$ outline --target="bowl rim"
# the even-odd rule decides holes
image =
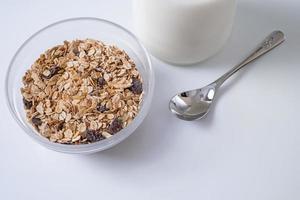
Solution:
[[[6,103],[12,116],[22,130],[35,141],[43,146],[47,148],[58,152],[74,154],[85,154],[97,152],[107,149],[119,143],[124,140],[134,132],[138,126],[142,123],[144,119],[147,115],[152,101],[155,84],[155,80],[153,67],[151,62],[150,55],[147,50],[137,37],[130,31],[122,26],[118,24],[105,19],[98,18],[94,17],[78,17],[74,18],[70,18],[54,22],[37,31],[24,41],[20,47],[19,47],[9,63],[8,68],[6,72],[4,86],[6,98]],[[17,111],[15,110],[13,101],[10,97],[9,93],[10,93],[8,85],[11,73],[12,67],[15,61],[19,54],[27,44],[31,42],[37,36],[41,33],[57,25],[75,21],[83,21],[81,20],[94,21],[107,24],[115,27],[121,30],[127,34],[137,42],[138,46],[142,51],[146,58],[145,61],[147,62],[148,68],[147,72],[149,81],[149,90],[147,93],[147,98],[143,98],[143,103],[137,116],[133,120],[130,124],[123,129],[117,134],[109,138],[93,143],[87,144],[73,145],[63,144],[52,142],[42,136],[33,132],[33,127],[30,127],[30,129],[23,124],[22,120],[19,119]],[[126,134],[122,133],[130,127],[133,127],[132,131]],[[140,124],[135,124],[138,118],[139,118]],[[103,146],[104,142],[107,144]]]

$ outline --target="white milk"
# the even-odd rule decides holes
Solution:
[[[236,0],[134,0],[134,23],[137,35],[149,50],[156,56],[168,62],[179,64],[189,64],[198,62],[204,60],[213,55],[221,49],[229,37],[231,32],[235,13]]]

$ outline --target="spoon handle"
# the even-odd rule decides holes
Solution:
[[[275,31],[265,38],[265,39],[250,56],[249,56],[242,62],[233,68],[225,74],[215,81],[215,82],[218,88],[219,87],[230,77],[242,68],[251,62],[255,60],[261,56],[268,52],[279,45],[286,40],[283,32],[281,31]]]

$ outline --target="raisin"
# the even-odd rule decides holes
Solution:
[[[95,142],[105,139],[99,131],[93,130],[87,130],[86,133],[86,137],[87,141],[93,143],[91,142]]]
[[[33,117],[31,121],[32,121],[32,122],[35,126],[39,126],[42,125],[42,120],[41,119],[37,117]]]
[[[79,52],[80,53],[77,47],[73,49],[73,52],[75,56],[79,56]]]
[[[44,78],[49,79],[53,77],[54,75],[58,74],[58,73],[61,69],[61,68],[55,65],[53,66],[51,66],[53,67],[49,69],[50,73],[48,76],[44,76]]]
[[[110,110],[104,105],[98,104],[96,108],[97,110],[98,111],[102,113],[105,113],[103,112]]]
[[[79,53],[79,48],[78,48],[80,44],[80,40],[79,42],[78,40],[74,42],[72,52],[73,52],[75,56],[79,56],[80,52]]]
[[[61,68],[57,66],[53,66],[50,70],[50,71],[52,75],[56,75],[61,69]]]
[[[123,62],[121,58],[118,63],[119,66],[122,66],[123,64]]]
[[[30,109],[32,106],[32,101],[28,101],[24,98],[23,97],[23,102],[25,109]]]
[[[98,86],[103,87],[106,83],[105,79],[103,77],[99,77],[101,78],[98,78],[97,83],[98,81]]]
[[[59,131],[63,129],[64,127],[65,122],[60,122],[57,127],[58,132]]]
[[[132,78],[132,84],[129,88],[129,90],[130,90],[135,94],[141,94],[143,90],[142,83],[139,79],[135,78]]]
[[[123,127],[123,123],[121,119],[119,118],[115,118],[110,125],[108,129],[108,133],[109,132],[112,134],[114,134],[120,131],[120,129],[121,131]]]

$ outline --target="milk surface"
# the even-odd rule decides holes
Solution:
[[[179,64],[189,64],[201,61],[211,56],[221,49],[230,35],[234,19],[236,3],[235,0],[134,0],[134,4],[133,8],[135,29],[138,36],[150,51],[156,56],[168,62]]]

